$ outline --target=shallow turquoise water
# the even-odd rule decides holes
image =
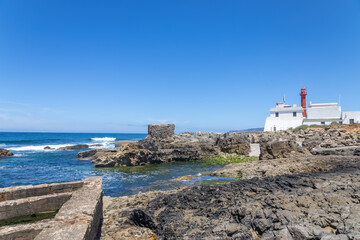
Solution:
[[[104,195],[114,196],[120,196],[155,190],[168,190],[181,186],[194,184],[197,181],[213,179],[220,179],[215,177],[200,176],[200,172],[211,171],[219,168],[223,165],[206,165],[195,162],[185,162],[153,165],[149,167],[141,168],[133,168],[119,169],[107,168],[103,169],[95,168],[90,161],[81,161],[77,160],[76,155],[79,151],[62,151],[44,150],[45,145],[55,148],[68,145],[79,144],[102,144],[101,148],[114,148],[113,142],[120,140],[139,140],[145,138],[147,134],[110,134],[106,133],[102,134],[96,133],[0,133],[0,148],[10,149],[16,156],[0,158],[0,188],[5,187],[23,185],[72,181],[81,180],[90,176],[99,176],[103,177],[103,183]],[[185,175],[199,175],[193,179],[188,181],[171,181],[171,179]]]

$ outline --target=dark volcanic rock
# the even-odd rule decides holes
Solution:
[[[83,144],[78,144],[80,145],[75,145],[64,147],[59,148],[56,150],[74,150],[85,149],[89,148],[89,145]]]
[[[13,156],[14,154],[10,151],[6,149],[1,149],[0,147],[0,157],[4,157]]]
[[[150,202],[147,209],[151,212],[160,211],[157,215],[148,215],[149,221],[158,223],[154,232],[162,239],[178,239],[182,238],[195,239],[207,239],[211,237],[222,239],[256,239],[253,235],[262,237],[279,235],[281,230],[288,229],[289,239],[319,239],[328,234],[324,228],[333,228],[337,232],[344,234],[360,234],[360,217],[355,223],[352,219],[360,216],[360,212],[356,212],[360,205],[358,199],[353,194],[359,194],[360,186],[358,182],[352,182],[356,179],[360,180],[359,173],[352,176],[348,174],[331,174],[327,176],[306,174],[297,176],[285,176],[271,179],[244,181],[216,186],[204,186],[187,189],[174,194],[157,198]],[[353,183],[341,190],[334,192],[334,188],[342,186],[345,181],[340,181],[340,177]],[[343,220],[341,215],[347,211],[353,216]],[[328,179],[337,180],[334,184],[328,183]]]
[[[276,141],[266,142],[264,141],[260,143],[260,155],[259,159],[263,160],[266,159],[289,158],[290,157],[307,155],[311,155],[311,153],[305,148],[301,147],[296,143],[294,141],[286,140],[284,141]]]
[[[168,193],[158,194],[146,199],[143,195],[131,197],[127,203],[119,203],[114,199],[112,206],[128,206],[115,211],[111,208],[105,209],[104,232],[108,235],[118,234],[119,239],[131,239],[131,235],[140,237],[142,233],[155,233],[158,239],[260,239],[284,239],[288,240],[319,239],[360,239],[360,158],[352,157],[351,163],[347,165],[345,157],[339,156],[343,163],[325,172],[317,173],[304,173],[292,175],[285,175],[266,178],[257,178],[213,186],[205,185],[195,186]],[[109,220],[116,222],[116,228],[112,229]],[[262,161],[263,165],[276,160]],[[121,238],[125,233],[130,234],[128,238]],[[136,198],[139,203],[134,203]]]

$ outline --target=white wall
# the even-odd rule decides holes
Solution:
[[[354,123],[360,123],[360,111],[345,111],[347,112],[343,112],[342,115],[343,123],[346,124],[350,124],[350,119],[354,119]]]
[[[301,118],[296,118],[292,119],[286,118],[278,118],[268,117],[266,120],[265,124],[264,131],[274,131],[274,128],[276,128],[276,131],[282,130],[286,130],[290,128],[294,128],[302,125],[303,121],[303,119]]]
[[[340,108],[337,104],[333,104],[325,105],[325,104],[317,106],[315,104],[313,105],[309,105],[309,107],[307,109],[307,114],[308,119],[341,119],[341,106]]]
[[[276,107],[278,108],[274,108],[270,109],[270,115],[266,120],[265,124],[264,131],[273,131],[286,130],[290,128],[294,128],[299,126],[302,125],[303,119],[302,112],[302,108],[300,107],[285,107],[287,108],[280,107]],[[275,113],[279,113],[279,117],[276,117]],[[292,116],[295,111],[296,113],[296,117]]]
[[[304,120],[303,124],[306,125],[329,125],[333,122],[341,123],[339,122],[342,121],[338,119],[330,120],[318,119],[320,120]],[[324,122],[324,124],[321,123]]]

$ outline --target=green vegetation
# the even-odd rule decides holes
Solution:
[[[20,224],[31,223],[46,219],[54,218],[58,211],[47,211],[49,212],[44,212],[30,215],[13,218],[0,221],[0,227],[12,225],[16,224]]]
[[[218,180],[210,180],[198,181],[194,183],[197,184],[212,185],[227,183],[230,182],[235,182],[239,180],[231,179],[220,179]]]
[[[306,125],[302,125],[297,127],[294,129],[294,133],[295,132],[302,130],[305,130],[310,126]]]
[[[318,125],[314,124],[309,126],[311,128],[327,128],[330,126],[328,125]]]
[[[311,125],[303,125],[299,126],[292,130],[295,132],[297,132],[301,130],[306,130],[308,128],[329,128],[330,126],[331,125],[320,125],[315,124]],[[332,126],[336,125],[340,125],[339,123],[333,122],[332,121],[331,126]]]
[[[201,159],[199,162],[203,164],[212,165],[221,165],[235,163],[241,163],[246,162],[259,160],[257,156],[247,156],[239,154],[223,154],[218,156]]]

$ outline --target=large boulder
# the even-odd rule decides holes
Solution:
[[[250,153],[250,145],[249,136],[246,134],[238,132],[234,132],[230,133],[227,133],[220,136],[217,142],[217,144],[220,148],[222,152],[229,153],[238,153],[242,154],[247,155]]]
[[[261,160],[272,159],[283,158],[287,158],[296,156],[311,155],[311,153],[305,148],[301,147],[295,142],[290,140],[280,141],[274,140],[276,141],[266,142],[261,142],[260,145],[260,154],[259,159]]]
[[[322,138],[320,136],[316,135],[317,136],[312,136],[308,138],[307,138],[302,142],[302,146],[309,150],[310,151],[314,148],[319,146],[322,142]]]
[[[14,154],[10,151],[6,149],[1,149],[0,147],[0,157],[4,157],[13,156]]]

